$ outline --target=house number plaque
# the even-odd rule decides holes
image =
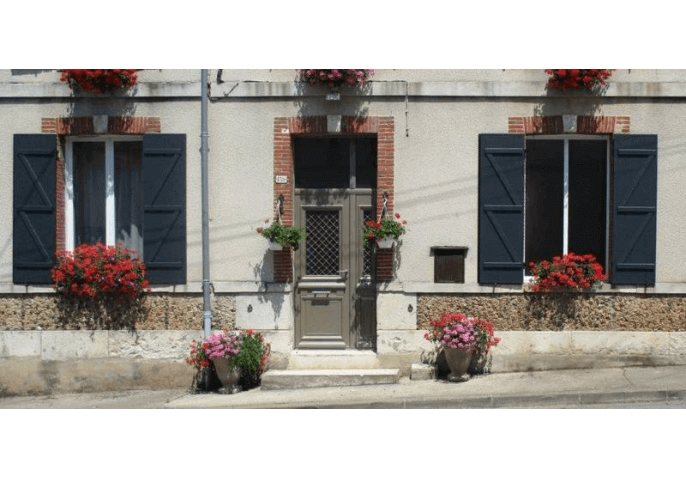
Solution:
[[[286,184],[288,181],[287,176],[276,176],[275,178],[275,182],[278,184]]]

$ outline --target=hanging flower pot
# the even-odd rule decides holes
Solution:
[[[378,248],[383,249],[391,249],[396,243],[396,239],[391,236],[383,239],[378,242],[377,243]]]
[[[268,246],[269,250],[274,251],[279,251],[283,250],[283,246],[270,239],[268,241]]]
[[[375,241],[380,249],[388,249],[393,247],[396,243],[398,238],[405,233],[406,220],[400,221],[401,215],[395,212],[392,219],[388,218],[377,221],[369,220],[365,222],[365,226],[363,232],[363,237],[365,248],[369,241]]]
[[[300,244],[306,237],[305,229],[281,225],[279,222],[274,222],[268,228],[263,227],[257,228],[257,233],[268,239],[269,249],[276,251],[286,249],[293,249],[294,251],[298,249]],[[271,221],[267,220],[264,224],[267,224]]]

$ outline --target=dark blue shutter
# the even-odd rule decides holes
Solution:
[[[55,208],[56,140],[55,135],[23,134],[14,136],[13,197],[13,280],[15,284],[48,284],[52,282],[50,273],[55,257]]]
[[[657,188],[657,135],[619,135],[614,137],[614,193],[613,268],[613,283],[618,284],[655,285],[656,231]]]
[[[145,263],[148,269],[148,276],[151,284],[186,284],[186,135],[150,134],[143,137],[143,170],[144,222],[143,229],[144,249],[143,254]]]
[[[484,284],[521,284],[523,279],[524,191],[524,137],[520,135],[500,134],[482,134],[480,138],[479,181],[479,283]]]

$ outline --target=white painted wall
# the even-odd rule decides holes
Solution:
[[[682,193],[686,170],[682,164],[686,149],[683,131],[686,109],[680,99],[686,96],[686,70],[617,70],[604,100],[581,93],[547,95],[543,70],[379,70],[373,80],[370,98],[344,93],[341,102],[324,101],[323,90],[309,88],[305,97],[294,96],[295,70],[221,70],[222,84],[216,84],[218,70],[210,70],[213,99],[210,105],[209,129],[211,261],[211,278],[218,292],[257,292],[263,282],[270,282],[273,276],[271,256],[254,230],[273,214],[272,192],[273,170],[273,118],[302,115],[357,114],[395,117],[395,208],[410,223],[401,248],[398,281],[408,290],[438,289],[433,284],[433,261],[429,254],[430,246],[449,245],[467,246],[466,286],[442,287],[443,292],[476,288],[478,228],[478,134],[506,132],[509,116],[532,116],[543,110],[545,115],[570,114],[630,115],[632,133],[657,133],[659,138],[657,286],[684,293],[679,284],[686,284],[686,250],[680,231],[686,230],[686,216],[681,213]],[[98,98],[76,102],[75,111],[80,114],[114,113],[131,104],[134,116],[160,116],[164,133],[186,133],[187,142],[188,285],[177,290],[199,293],[201,280],[200,133],[199,70],[143,70],[133,103],[127,99]],[[54,71],[27,73],[0,69],[0,164],[6,172],[12,171],[12,138],[15,133],[39,133],[41,117],[66,116],[70,111],[69,89]],[[12,254],[11,225],[12,174],[3,174],[0,183],[0,294],[15,291],[11,286]],[[404,97],[405,88],[391,85],[395,80],[409,82],[410,97]],[[61,98],[40,103],[30,98],[38,96]],[[518,92],[521,97],[503,96],[508,91]],[[136,97],[156,99],[137,103]],[[461,91],[467,96],[452,96]]]

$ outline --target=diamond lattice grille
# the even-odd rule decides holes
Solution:
[[[373,242],[369,241],[366,246],[363,250],[363,268],[362,275],[371,275],[372,255],[372,246]],[[367,221],[372,220],[371,210],[363,210],[363,228]]]
[[[306,214],[306,275],[339,275],[339,215],[338,211],[308,211]]]

